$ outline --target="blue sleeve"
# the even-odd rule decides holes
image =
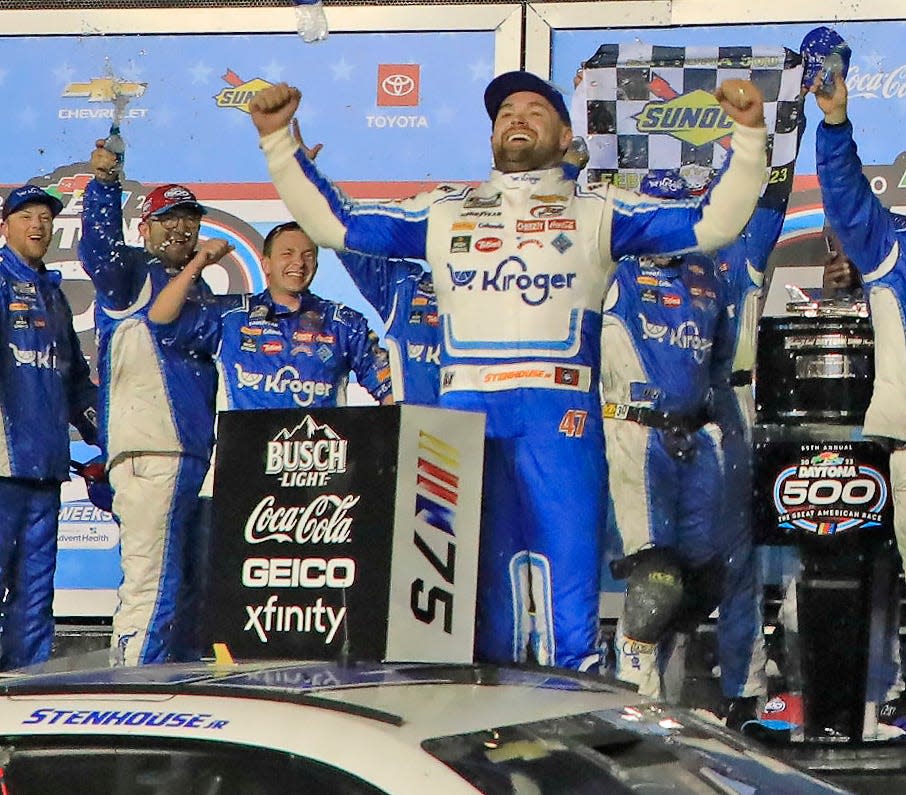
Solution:
[[[313,163],[307,158],[287,130],[280,130],[262,138],[260,143],[267,157],[271,176],[281,198],[293,216],[317,244],[337,250],[345,249],[362,253],[388,257],[425,259],[426,240],[429,212],[434,201],[442,199],[448,194],[440,190],[424,193],[403,201],[389,203],[353,202],[335,185],[320,173]]]
[[[69,332],[69,341],[71,362],[67,388],[70,421],[77,429],[85,442],[96,446],[99,442],[97,415],[97,386],[90,380],[90,368],[83,354],[77,335],[72,326],[70,317]]]
[[[369,329],[367,321],[361,314],[345,307],[337,307],[336,312],[340,315],[347,337],[347,353],[350,369],[354,372],[359,383],[379,402],[392,392],[388,354],[386,350],[380,347],[377,335]]]
[[[203,301],[193,300],[188,301],[177,319],[167,324],[158,324],[149,320],[149,326],[162,344],[179,349],[186,352],[206,354],[213,357],[217,351],[222,337],[224,317],[230,312],[245,305],[245,296],[225,295],[223,296],[207,296]]]
[[[616,198],[611,237],[612,255],[614,259],[624,256],[635,256],[692,251],[696,249],[698,245],[693,226],[702,218],[701,201],[697,199],[660,201],[637,195],[636,199]]]
[[[137,298],[146,276],[145,270],[136,260],[133,248],[126,245],[123,238],[123,221],[121,201],[122,192],[119,182],[109,186],[92,179],[88,184],[83,199],[81,238],[78,248],[80,259],[96,290],[98,302],[105,308],[120,311],[129,308]]]
[[[375,309],[385,322],[391,317],[398,302],[400,290],[408,281],[418,280],[425,271],[418,263],[407,261],[364,255],[346,251],[341,251],[336,254],[364,297]]]
[[[870,279],[872,273],[889,255],[896,241],[896,224],[891,214],[873,193],[863,171],[852,134],[852,124],[848,121],[840,125],[819,124],[817,135],[817,168],[826,215],[843,246],[845,252],[863,275]]]

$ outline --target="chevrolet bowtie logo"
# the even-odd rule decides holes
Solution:
[[[142,96],[147,87],[147,83],[121,81],[109,78],[94,78],[87,82],[74,82],[67,85],[62,94],[63,97],[87,97],[89,102],[113,102],[117,96],[136,97]]]

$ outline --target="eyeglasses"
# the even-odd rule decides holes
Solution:
[[[201,221],[200,217],[194,215],[182,213],[168,213],[158,216],[153,216],[148,220],[158,222],[167,230],[172,230],[176,228],[181,221],[186,229],[190,231],[194,231],[200,228]]]

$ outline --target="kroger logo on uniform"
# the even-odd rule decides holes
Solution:
[[[690,320],[672,328],[666,325],[651,322],[640,312],[638,316],[642,327],[643,340],[652,340],[685,350],[691,351],[695,360],[701,363],[712,346],[712,341],[703,337],[696,323]]]
[[[480,290],[485,291],[504,292],[517,291],[524,302],[533,306],[540,305],[551,297],[553,291],[572,288],[577,273],[529,273],[527,265],[520,257],[511,256],[499,263],[493,271],[487,270],[480,272],[476,270],[458,271],[448,264],[453,289],[461,288],[472,289],[480,284]],[[480,280],[476,282],[476,277],[480,275]]]
[[[242,368],[240,364],[236,363],[237,381],[240,388],[246,388],[280,394],[291,393],[294,402],[301,407],[306,407],[311,405],[317,397],[328,397],[334,385],[330,382],[326,382],[301,379],[299,372],[293,365],[287,365],[282,367],[274,373],[265,374],[252,372]]]

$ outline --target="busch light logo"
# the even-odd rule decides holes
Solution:
[[[279,476],[281,487],[306,487],[326,485],[331,475],[345,473],[347,468],[347,450],[348,442],[327,425],[318,425],[310,415],[306,416],[294,429],[283,429],[267,444],[265,474]]]

